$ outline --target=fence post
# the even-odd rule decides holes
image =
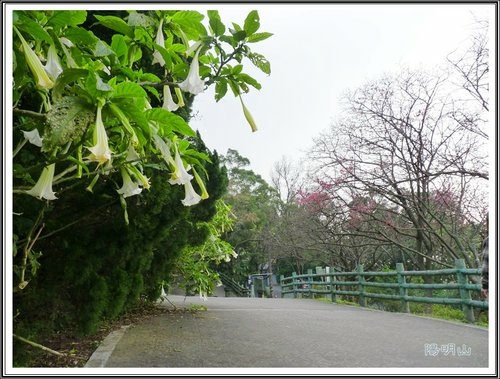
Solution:
[[[462,272],[466,268],[464,259],[455,259],[455,267],[457,270],[457,283],[459,284],[461,301],[462,301],[462,308],[466,321],[470,323],[474,323],[475,319],[474,318],[474,314],[472,306],[467,302],[471,301],[470,291],[465,288],[465,285],[467,285],[468,281],[467,275]]]
[[[330,268],[331,267],[326,267],[325,270],[328,275],[326,277],[326,282],[329,283],[330,295],[330,299],[332,302],[336,302],[337,301],[337,297],[335,292],[334,294],[335,289],[335,285],[333,284],[335,279],[330,273],[334,273],[335,272],[335,268],[334,267]]]
[[[362,276],[363,270],[363,265],[361,264],[357,266],[357,270],[358,274],[357,276],[358,280],[359,303],[361,307],[366,307],[366,299],[364,295],[364,285],[365,279],[363,274]]]
[[[308,276],[307,279],[307,288],[309,293],[309,297],[312,298],[314,298],[314,294],[312,291],[312,276]],[[313,271],[312,269],[308,269],[307,272],[308,275],[313,275]]]
[[[284,298],[284,292],[283,294],[284,285],[283,287],[284,281],[284,275],[280,275],[280,282],[281,292],[280,290],[281,294],[281,298]]]
[[[396,263],[397,278],[398,282],[399,290],[399,294],[401,298],[402,310],[402,312],[406,313],[410,313],[409,303],[406,299],[408,292],[408,291],[406,287],[405,288],[406,282],[405,276],[401,273],[404,271],[404,267],[403,263]]]
[[[293,272],[292,275],[293,293],[293,297],[296,298],[297,298],[297,287],[296,276],[297,276],[296,272]]]

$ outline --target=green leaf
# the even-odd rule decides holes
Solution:
[[[198,40],[200,36],[207,35],[206,29],[201,22],[204,18],[204,15],[196,11],[189,10],[185,11],[177,11],[172,17],[172,21],[178,25],[179,25],[188,38],[195,40]]]
[[[146,140],[141,136],[149,136],[150,132],[148,121],[144,112],[144,104],[136,104],[132,98],[114,98],[112,103],[117,105],[130,122],[140,127],[143,133],[139,133],[137,129],[134,129],[142,144],[146,144]]]
[[[247,56],[254,65],[260,69],[260,70],[269,75],[271,71],[271,67],[270,64],[264,56],[260,54],[256,53],[249,53]]]
[[[68,142],[77,140],[81,138],[89,126],[95,120],[95,113],[92,106],[78,97],[65,97],[60,101],[55,103],[47,114],[47,125],[43,136],[42,151],[47,152],[51,151],[56,147],[66,145]]]
[[[104,42],[105,41],[99,40],[96,45],[94,51],[94,55],[97,57],[102,57],[112,55],[116,53]]]
[[[92,46],[96,43],[98,39],[92,32],[80,27],[73,27],[68,29],[64,32],[64,36],[74,43],[76,45],[80,46],[85,45]]]
[[[227,92],[227,83],[225,80],[221,80],[217,82],[216,81],[215,90],[215,99],[217,102],[224,97]]]
[[[220,16],[217,10],[208,10],[207,12],[209,19],[209,24],[215,36],[220,36],[224,34],[226,28],[225,27],[220,18]]]
[[[137,11],[129,11],[128,22],[128,26],[143,27],[154,26],[154,20],[150,17],[142,13],[138,13]]]
[[[109,16],[95,15],[95,16],[103,26],[128,36],[132,38],[134,37],[134,28],[130,27],[124,20],[118,17],[114,16]]]
[[[248,43],[253,43],[262,41],[272,36],[274,34],[272,33],[267,32],[263,32],[261,33],[256,33],[248,37],[247,40]]]
[[[87,12],[84,10],[80,10],[68,11],[65,10],[61,11],[56,11],[54,15],[48,20],[47,24],[52,26],[55,29],[62,29],[69,26],[77,26],[85,22],[87,18]]]
[[[15,18],[19,21],[15,25],[19,29],[29,34],[31,40],[41,40],[53,45],[53,40],[47,31],[39,24],[21,12],[16,12],[17,17]],[[28,41],[29,39],[25,39]]]
[[[146,114],[146,118],[150,121],[155,121],[159,123],[162,128],[163,134],[168,134],[173,131],[181,134],[185,136],[194,137],[197,135],[193,130],[181,117],[162,108],[155,108],[147,111]]]
[[[135,136],[135,132],[131,125],[129,120],[122,110],[121,111],[120,107],[113,103],[109,103],[109,107],[114,114],[121,122],[124,128],[127,132],[129,136]]]
[[[232,68],[231,72],[233,75],[237,75],[241,73],[243,68],[243,65],[239,64],[237,65],[236,66]]]
[[[239,87],[237,83],[236,84],[233,80],[229,80],[229,82],[228,83],[235,97],[239,95],[240,93]]]
[[[144,89],[139,85],[135,83],[131,82],[122,82],[117,85],[114,91],[113,99],[124,98],[145,98],[147,95]]]
[[[70,68],[64,70],[58,77],[52,90],[52,96],[54,101],[58,101],[61,97],[63,92],[66,87],[66,85],[74,82],[88,75],[88,70],[82,69],[76,69]]]
[[[115,34],[114,36],[113,34],[111,48],[115,53],[118,58],[119,58],[123,57],[124,58],[119,60],[123,63],[121,64],[127,65],[128,63],[128,58],[129,46],[125,40],[125,38],[123,35]]]
[[[113,88],[108,83],[104,82],[100,76],[96,73],[95,72],[96,82],[96,89],[100,91],[107,92],[113,91]]]
[[[261,85],[259,82],[252,77],[247,74],[243,73],[242,73],[238,75],[237,78],[259,90],[260,90],[262,86]]]
[[[249,36],[256,32],[259,29],[260,25],[260,21],[258,13],[255,9],[248,14],[248,15],[244,22],[244,26],[243,28],[244,30],[247,34]]]
[[[230,29],[231,34],[232,32],[233,38],[236,42],[242,41],[247,37],[247,33],[244,30],[236,31]]]

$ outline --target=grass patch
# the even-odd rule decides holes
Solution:
[[[208,309],[205,305],[199,304],[191,304],[189,307],[189,311],[194,312],[207,311]]]

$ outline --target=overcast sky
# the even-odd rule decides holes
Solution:
[[[253,134],[244,117],[239,100],[230,93],[217,104],[213,97],[213,87],[196,97],[192,127],[199,130],[208,147],[224,155],[228,148],[236,149],[251,161],[251,168],[268,180],[274,163],[284,156],[296,160],[301,159],[312,144],[312,139],[328,128],[340,111],[339,97],[348,89],[354,89],[369,80],[377,79],[385,73],[397,71],[403,66],[432,68],[445,63],[446,56],[456,49],[464,46],[476,26],[474,20],[490,18],[490,25],[494,25],[494,5],[476,4],[347,4],[295,5],[291,4],[271,5],[236,5],[209,6],[218,9],[225,25],[235,22],[242,25],[245,17],[252,8],[259,11],[262,31],[274,33],[273,37],[253,45],[253,50],[262,54],[271,62],[271,76],[266,75],[247,64],[248,70],[264,86],[260,91],[254,90],[242,97],[260,129]]]

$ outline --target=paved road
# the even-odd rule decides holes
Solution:
[[[170,301],[179,306],[193,304],[204,304],[209,310],[197,313],[175,313],[158,316],[126,329],[104,366],[112,367],[315,367],[488,367],[488,334],[486,329],[477,327],[403,314],[392,313],[303,299],[210,298],[205,302],[196,297],[169,296]]]

